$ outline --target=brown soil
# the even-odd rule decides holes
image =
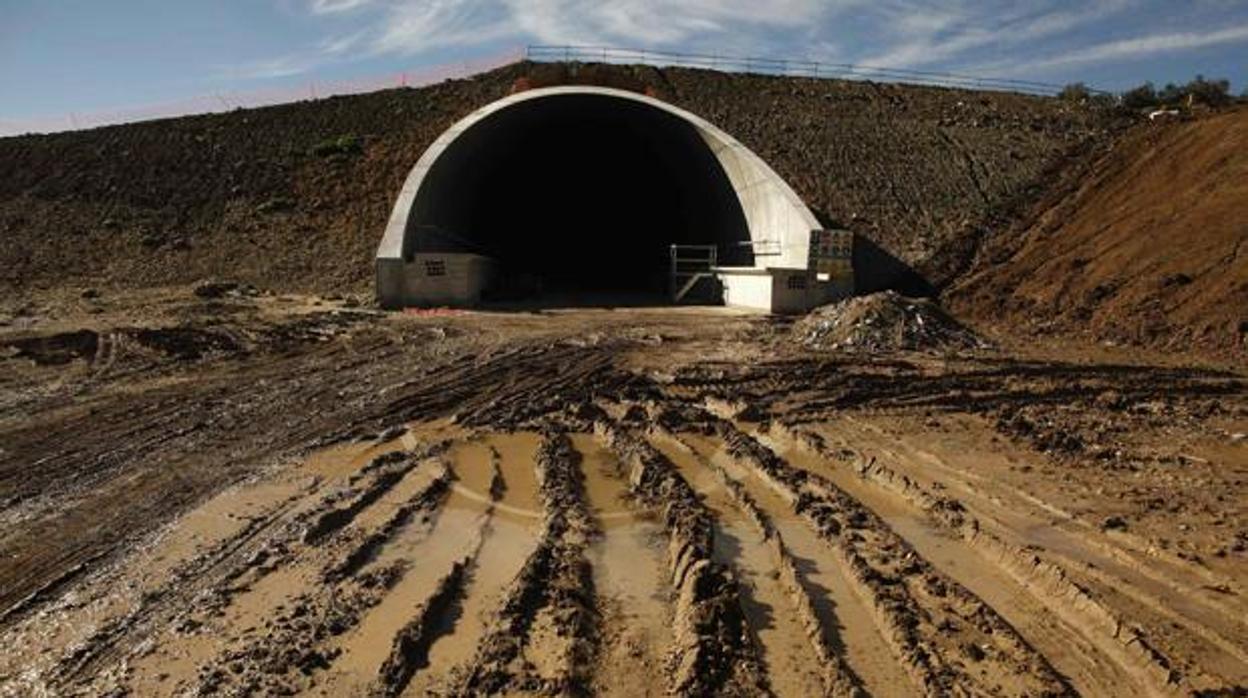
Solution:
[[[82,297],[68,292],[38,298],[0,340],[0,694],[615,695],[1176,695],[1248,689],[1248,390],[1243,373],[1133,358],[1013,347],[949,356],[812,351],[793,342],[789,323],[723,309],[581,310],[518,314],[383,315],[318,297],[237,293],[209,299],[180,287]]]
[[[1243,218],[1248,195],[1248,110],[1241,108],[1192,120],[1141,124],[1125,134],[1111,150],[1075,169],[1035,209],[1024,227],[993,240],[973,272],[949,294],[954,310],[981,321],[1039,335],[1081,333],[1100,340],[1156,346],[1174,351],[1248,358],[1248,227]]]
[[[220,276],[279,291],[370,292],[373,255],[397,192],[423,150],[457,119],[508,93],[522,76],[534,83],[593,82],[649,92],[708,119],[756,151],[826,220],[841,222],[921,271],[926,280],[905,278],[894,265],[874,273],[874,286],[944,284],[963,269],[984,233],[999,227],[1039,194],[1062,164],[1119,128],[1117,116],[1049,99],[1010,94],[826,80],[737,75],[684,69],[582,67],[575,75],[562,66],[517,64],[468,79],[431,86],[52,135],[0,138],[0,291],[11,297],[69,284],[114,289],[188,283]]]

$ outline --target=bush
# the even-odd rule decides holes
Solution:
[[[1229,81],[1224,79],[1208,80],[1199,75],[1184,85],[1168,83],[1158,92],[1150,81],[1121,94],[1121,102],[1124,107],[1135,110],[1167,106],[1176,107],[1185,104],[1190,95],[1192,102],[1216,107],[1225,105],[1231,102]]]
[[[356,136],[348,134],[321,141],[312,147],[311,153],[318,157],[343,157],[362,153],[362,140]]]
[[[295,206],[294,201],[284,197],[273,197],[256,206],[256,212],[262,214],[278,213],[293,210]]]
[[[1082,82],[1067,84],[1058,94],[1059,99],[1066,101],[1077,103],[1082,103],[1088,101],[1091,95],[1089,88]]]
[[[1225,79],[1207,80],[1201,75],[1197,75],[1195,79],[1187,84],[1185,88],[1186,93],[1192,95],[1194,101],[1211,106],[1222,106],[1228,104],[1231,100],[1229,95],[1230,87],[1229,81]]]
[[[1155,90],[1151,82],[1147,82],[1139,86],[1123,93],[1121,97],[1121,102],[1123,106],[1129,109],[1139,109],[1156,106],[1158,103],[1158,98]]]

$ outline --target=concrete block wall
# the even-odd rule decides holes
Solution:
[[[479,303],[483,290],[489,285],[493,275],[494,261],[485,256],[462,253],[418,253],[407,259],[377,259],[378,296],[385,308],[397,308],[411,306],[471,306]]]

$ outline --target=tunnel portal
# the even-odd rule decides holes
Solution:
[[[673,290],[672,245],[696,257],[714,249],[714,261],[696,281],[714,296],[706,302],[723,302],[732,292],[747,305],[772,306],[775,286],[807,306],[824,295],[810,264],[809,247],[819,223],[788,186],[752,152],[704,120],[653,98],[606,88],[566,87],[527,91],[499,100],[462,119],[429,147],[412,170],[397,201],[377,255],[378,297],[384,307],[443,304],[471,305],[490,300],[586,304],[668,300]]]
[[[638,103],[597,95],[571,95],[523,103],[467,132],[437,160],[415,202],[416,224],[423,229],[412,253],[474,253],[493,259],[495,284],[486,290],[487,296],[515,296],[539,291],[565,298],[578,296],[665,297],[668,290],[669,245],[717,245],[726,264],[753,264],[749,233],[739,200],[717,160],[692,126],[668,113]]]

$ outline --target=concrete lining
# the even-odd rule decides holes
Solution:
[[[720,165],[740,204],[750,238],[755,243],[766,243],[780,254],[767,256],[766,267],[807,269],[811,231],[821,228],[818,221],[788,184],[759,157],[732,137],[697,115],[645,95],[609,88],[586,86],[568,86],[529,90],[495,101],[466,116],[441,135],[422,155],[410,172],[398,196],[377,253],[377,294],[384,307],[398,307],[422,301],[403,280],[423,235],[427,235],[416,220],[416,205],[423,188],[433,186],[429,175],[438,161],[466,132],[486,122],[502,111],[537,100],[569,95],[589,95],[623,100],[644,105],[677,117],[694,128]]]

